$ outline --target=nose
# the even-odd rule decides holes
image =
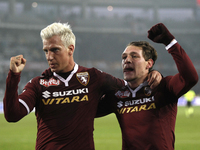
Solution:
[[[129,55],[128,54],[124,62],[125,63],[130,63],[131,61],[131,56]]]
[[[46,58],[48,61],[53,59],[53,52],[49,51],[47,52],[46,53]]]

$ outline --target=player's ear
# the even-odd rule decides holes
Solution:
[[[72,56],[74,52],[74,45],[69,45],[68,47],[69,51],[69,55]]]
[[[147,62],[146,69],[149,69],[153,67],[154,61],[151,59],[150,58]]]

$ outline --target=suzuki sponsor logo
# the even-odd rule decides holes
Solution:
[[[117,104],[118,109],[119,108],[123,106],[123,102],[121,101],[120,100]]]
[[[42,99],[42,101],[44,105],[61,104],[72,103],[76,102],[80,102],[89,101],[88,92],[89,94],[88,88],[84,88],[80,89],[64,91],[54,92],[50,93],[49,91],[45,91],[41,93],[43,94],[42,96],[46,99]]]
[[[63,97],[73,95],[84,94],[89,93],[88,88],[83,88],[81,89],[77,89],[73,90],[63,91],[53,92],[51,95],[51,93],[47,91],[43,92],[43,96],[44,98],[48,98],[52,96],[53,97]]]
[[[49,98],[51,93],[47,91],[42,92],[43,95],[41,95],[45,98]]]
[[[118,109],[119,108],[123,106],[127,107],[128,106],[140,105],[143,104],[150,103],[154,102],[154,96],[151,96],[153,97],[139,99],[133,100],[124,101],[123,103],[123,101],[119,101],[117,104]]]
[[[121,101],[117,102],[117,106],[118,108],[117,110],[119,114],[130,113],[144,111],[154,109],[156,109],[156,105],[154,101],[155,101],[154,96],[151,96],[153,97],[139,99],[126,101]]]
[[[136,106],[128,107],[124,107],[117,109],[117,110],[119,114],[132,113],[136,112],[145,111],[153,109],[156,109],[156,107],[155,103],[151,103],[149,104],[140,105]]]

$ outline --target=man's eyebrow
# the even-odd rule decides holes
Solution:
[[[122,53],[121,57],[122,55],[122,57],[127,55],[127,53]]]
[[[139,54],[136,52],[131,52],[129,53],[122,53],[122,57],[123,55],[132,54]]]

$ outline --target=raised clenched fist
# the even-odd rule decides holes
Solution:
[[[167,46],[175,37],[172,35],[163,23],[159,23],[155,25],[151,27],[151,28],[148,32],[148,38],[152,40],[154,42],[158,43],[162,43]]]
[[[21,72],[24,68],[26,63],[26,59],[22,57],[24,56],[22,55],[16,55],[18,56],[11,57],[10,60],[10,69],[12,72],[17,73]]]

